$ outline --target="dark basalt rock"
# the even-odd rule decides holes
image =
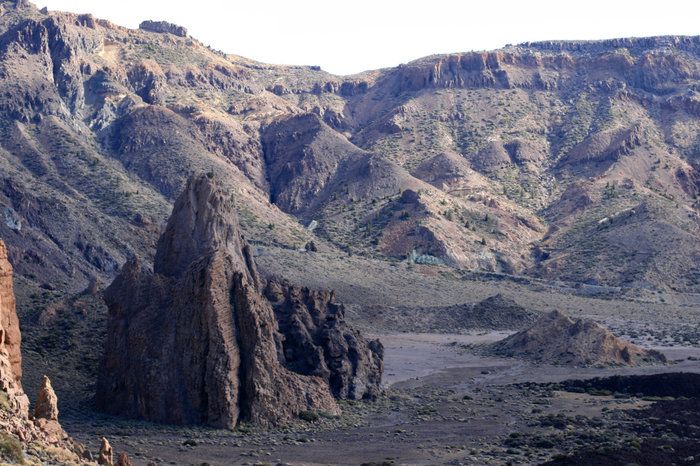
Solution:
[[[330,356],[338,358],[351,351],[357,351],[348,361],[360,370],[353,371],[342,364],[315,370],[305,366],[296,373],[282,365],[287,362],[278,356],[286,336],[280,335],[273,308],[263,294],[264,287],[247,243],[240,232],[231,197],[216,179],[202,176],[188,181],[187,187],[176,203],[165,231],[158,243],[153,273],[147,272],[135,258],[129,261],[105,293],[109,314],[105,357],[100,367],[96,398],[98,406],[112,413],[167,423],[186,424],[206,424],[217,427],[233,428],[240,419],[263,425],[274,425],[290,421],[306,410],[320,410],[333,414],[340,413],[331,391],[345,397],[375,396],[381,375],[381,352],[374,343],[372,351],[358,342],[363,341],[355,331],[344,328],[342,333],[326,331],[339,349]],[[358,340],[341,346],[337,335]],[[307,319],[310,312],[299,309],[298,319]],[[320,316],[321,302],[310,313]],[[309,348],[310,354],[323,353],[323,349]],[[296,335],[292,334],[288,341],[295,341]],[[362,364],[366,359],[375,365]]]
[[[374,399],[381,391],[380,385],[383,368],[383,346],[379,340],[368,341],[355,329],[348,326],[344,319],[345,313],[343,305],[334,302],[334,293],[327,291],[313,291],[306,288],[291,285],[278,278],[273,278],[267,285],[265,294],[272,304],[283,339],[281,343],[282,351],[281,361],[290,369],[302,374],[319,376],[328,382],[332,394],[336,397],[346,399]]]

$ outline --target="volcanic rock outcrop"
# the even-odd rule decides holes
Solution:
[[[23,390],[21,382],[21,358],[20,347],[21,337],[18,318],[16,313],[13,286],[13,268],[8,260],[6,246],[0,239],[0,413],[0,431],[14,435],[22,443],[36,442],[65,449],[65,457],[77,462],[81,460],[70,450],[84,450],[82,446],[73,443],[57,421],[57,400],[47,377],[44,380],[35,411],[35,419],[29,418],[29,401]]]
[[[52,387],[50,380],[47,376],[44,376],[33,413],[35,418],[41,418],[49,420],[57,420],[58,416],[57,397]]]
[[[592,320],[582,319],[574,320],[559,311],[553,311],[539,319],[530,327],[492,345],[497,352],[512,355],[517,355],[558,364],[569,365],[637,365],[656,362],[666,362],[665,356],[657,351],[644,349],[616,337],[604,327]]]
[[[282,337],[282,360],[286,366],[301,374],[318,376],[327,381],[332,393],[336,397],[347,399],[375,398],[379,393],[379,387],[383,370],[383,347],[378,340],[367,342],[357,330],[348,326],[344,319],[345,311],[343,305],[334,302],[335,292],[315,291],[289,284],[279,279],[271,279],[266,287],[265,295],[272,304]]]
[[[26,416],[29,404],[27,396],[24,394],[21,383],[21,354],[20,349],[21,337],[18,318],[16,313],[13,286],[13,269],[7,257],[7,250],[4,242],[0,239],[0,389],[6,393],[14,411]]]
[[[106,351],[98,379],[96,399],[99,406],[108,412],[160,422],[182,424],[206,424],[217,427],[233,428],[240,419],[268,426],[289,421],[305,410],[319,410],[338,414],[339,409],[331,393],[331,387],[337,394],[353,397],[375,394],[381,377],[381,344],[339,347],[328,356],[349,360],[342,352],[354,349],[367,352],[355,358],[380,361],[354,372],[343,367],[330,367],[328,371],[311,371],[314,375],[295,373],[282,366],[284,359],[279,357],[285,339],[280,333],[271,304],[262,296],[265,286],[258,273],[248,244],[241,235],[230,195],[216,179],[203,176],[188,180],[186,189],[176,202],[165,231],[158,243],[153,273],[147,272],[136,259],[131,259],[105,293],[109,314]],[[348,376],[346,384],[334,385],[336,379]],[[360,385],[374,388],[361,390]]]
[[[187,37],[187,28],[180,26],[164,21],[158,21],[146,20],[139,24],[139,29],[152,32],[161,33],[169,33],[181,37]]]
[[[101,441],[101,444],[99,452],[98,464],[103,465],[113,465],[113,450],[108,440],[103,437]]]

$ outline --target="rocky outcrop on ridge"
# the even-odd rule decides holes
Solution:
[[[636,365],[666,361],[665,355],[653,350],[646,350],[616,337],[604,327],[594,321],[583,319],[574,320],[559,311],[553,311],[539,319],[530,327],[494,344],[493,348],[500,354],[516,355],[557,364],[570,365]]]
[[[139,29],[152,32],[161,33],[169,33],[181,37],[187,37],[187,30],[185,27],[176,25],[165,21],[158,21],[146,20],[139,24]]]
[[[282,338],[271,304],[262,296],[264,285],[257,271],[249,246],[240,232],[231,197],[216,179],[203,176],[189,180],[186,189],[176,202],[166,229],[159,241],[152,273],[145,271],[137,259],[131,259],[105,293],[109,316],[105,358],[101,366],[97,386],[96,402],[105,411],[165,423],[188,424],[204,424],[232,429],[240,419],[263,425],[276,425],[293,419],[305,410],[320,410],[330,413],[339,412],[327,380],[317,375],[305,375],[293,372],[282,366],[278,351]],[[364,384],[371,385],[381,377],[381,366],[375,366],[374,371]]]

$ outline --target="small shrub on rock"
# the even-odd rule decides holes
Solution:
[[[307,422],[314,422],[318,421],[319,417],[318,414],[315,413],[311,411],[302,411],[299,415],[300,419],[301,419]]]
[[[16,464],[25,464],[21,445],[18,439],[12,435],[0,431],[0,457],[11,461]]]

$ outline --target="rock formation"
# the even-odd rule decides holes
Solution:
[[[48,377],[44,376],[39,392],[37,401],[32,415],[37,419],[40,418],[57,421],[58,417],[57,397],[52,387]]]
[[[98,464],[103,465],[107,465],[111,466],[113,463],[113,451],[111,446],[108,440],[103,437],[101,441],[101,444],[99,452]]]
[[[344,319],[344,306],[334,303],[334,293],[325,291],[313,291],[306,288],[291,285],[280,279],[271,279],[266,287],[265,295],[272,304],[279,326],[280,332],[283,336],[281,361],[289,368],[301,374],[318,376],[326,381],[335,397],[353,399],[376,398],[380,391],[380,381],[383,370],[383,347],[378,340],[367,342],[357,330],[346,325]]]
[[[21,336],[16,312],[12,281],[13,269],[7,257],[7,250],[4,242],[0,239],[0,407],[0,430],[16,436],[23,445],[33,442],[58,447],[65,450],[66,455],[76,462],[81,461],[76,454],[68,450],[80,451],[83,447],[73,443],[57,421],[57,400],[47,377],[44,379],[35,411],[35,419],[29,419],[29,401],[23,390],[21,382],[21,359],[20,346]]]
[[[646,350],[616,337],[604,327],[594,321],[583,319],[574,320],[559,311],[553,311],[539,319],[530,327],[494,344],[493,348],[499,353],[524,356],[532,359],[545,361],[557,364],[574,365],[636,365],[655,362],[665,362],[666,358],[659,352],[652,350]]]
[[[283,341],[272,307],[262,294],[264,287],[247,243],[240,233],[231,198],[216,179],[202,176],[191,180],[176,203],[164,233],[158,243],[153,273],[146,272],[137,259],[130,260],[104,294],[109,312],[106,352],[98,378],[96,399],[99,406],[109,412],[166,423],[199,424],[231,428],[241,419],[264,425],[281,424],[310,409],[336,413],[340,412],[329,387],[329,378],[295,373],[282,366],[277,352]],[[371,396],[377,392],[360,386],[378,387],[382,364],[375,364],[365,373],[342,372],[357,379],[346,381],[344,396]],[[381,360],[380,345],[374,344],[376,352],[359,355],[359,359]],[[331,355],[341,357],[346,346]],[[342,368],[331,368],[331,377]]]
[[[139,25],[139,29],[152,32],[161,33],[169,33],[181,37],[187,37],[187,28],[180,26],[164,21],[156,21],[146,20]]]
[[[123,453],[119,453],[117,461],[116,466],[132,466],[132,464],[127,454],[122,452]]]
[[[15,308],[15,298],[13,288],[13,269],[8,260],[6,245],[0,239],[0,350],[7,359],[9,366],[9,373],[0,376],[4,380],[8,379],[13,387],[18,387],[21,391],[21,381],[22,375],[20,346],[21,342],[21,336],[19,326],[19,322]],[[9,389],[4,383],[2,389]]]

